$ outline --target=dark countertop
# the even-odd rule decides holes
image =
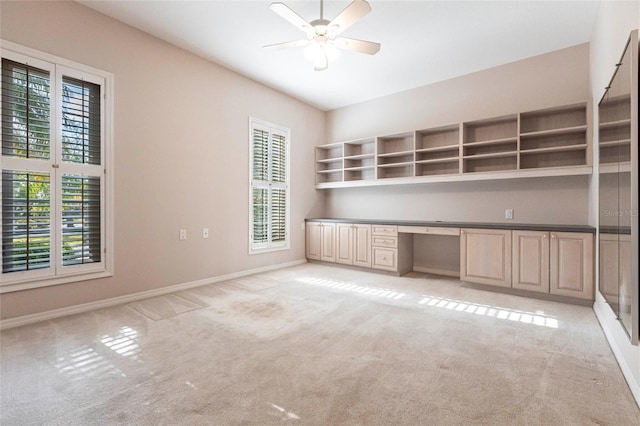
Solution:
[[[622,226],[620,227],[611,227],[603,226],[601,227],[600,228],[600,233],[603,234],[624,235],[630,235],[631,233],[631,228]]]
[[[355,219],[339,218],[309,218],[305,221],[314,222],[355,223],[360,224],[372,224],[385,225],[408,226],[437,227],[468,228],[498,229],[515,230],[549,231],[552,232],[582,232],[595,234],[596,230],[594,227],[586,225],[568,225],[546,224],[508,223],[468,222],[425,221],[389,220]]]

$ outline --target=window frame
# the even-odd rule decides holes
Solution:
[[[248,172],[249,188],[248,192],[249,202],[248,245],[249,255],[265,253],[286,250],[290,250],[290,207],[291,203],[290,196],[290,150],[291,132],[289,128],[260,119],[253,117],[249,117],[249,161]],[[271,193],[272,189],[285,189],[285,237],[284,241],[278,242],[271,241],[272,223],[272,209],[268,208],[268,241],[265,243],[254,243],[253,238],[254,213],[253,192],[254,188],[264,188],[268,190],[269,207],[272,200]],[[272,165],[272,146],[273,142],[271,136],[274,132],[285,137],[285,183],[273,183],[271,173],[271,166],[269,166],[269,177],[267,181],[254,181],[253,142],[253,138],[254,128],[269,132],[268,164]]]
[[[113,145],[114,79],[113,74],[8,41],[0,39],[0,57],[50,71],[50,159],[45,161],[13,158],[0,156],[0,169],[21,170],[32,172],[45,172],[50,174],[51,196],[51,265],[47,268],[6,273],[0,273],[0,294],[3,293],[102,278],[113,276],[114,270],[113,210],[114,206]],[[101,261],[94,264],[74,265],[62,266],[62,230],[58,223],[61,219],[62,187],[63,175],[101,176],[101,212],[102,216],[101,237]],[[62,93],[59,93],[63,76],[82,79],[86,81],[99,84],[101,88],[101,165],[83,164],[81,168],[72,163],[62,161],[61,142]],[[52,169],[52,165],[57,163],[58,167]]]

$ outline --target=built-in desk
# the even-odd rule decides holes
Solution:
[[[593,268],[594,238],[595,228],[587,225],[500,223],[342,219],[315,218],[306,220],[307,238],[307,259],[312,260],[334,262],[387,271],[401,276],[413,270],[460,277],[462,281],[490,286],[590,300],[594,299]],[[442,268],[421,265],[416,260],[423,260],[430,257],[438,257],[449,261],[448,267]],[[433,240],[435,247],[431,246],[420,235]]]

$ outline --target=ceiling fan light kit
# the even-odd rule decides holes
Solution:
[[[354,0],[335,18],[331,22],[323,18],[323,0],[320,0],[320,18],[309,22],[305,20],[283,3],[278,2],[270,4],[270,9],[307,34],[307,39],[287,42],[264,46],[268,49],[281,49],[299,47],[304,47],[304,58],[314,63],[314,70],[321,71],[328,68],[328,63],[337,60],[339,56],[339,49],[347,50],[372,55],[376,54],[380,48],[380,43],[346,38],[337,36],[369,12],[371,8],[368,2],[364,0]]]

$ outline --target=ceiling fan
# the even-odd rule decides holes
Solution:
[[[336,17],[330,21],[324,19],[323,0],[320,0],[320,18],[308,22],[283,3],[277,2],[271,4],[270,9],[307,34],[307,39],[292,41],[270,45],[263,47],[269,49],[280,49],[306,46],[304,52],[307,59],[314,62],[314,70],[319,71],[327,69],[329,61],[336,60],[339,54],[338,49],[348,50],[373,55],[379,51],[380,47],[379,43],[341,37],[336,37],[369,12],[371,8],[368,2],[364,0],[354,0]]]

